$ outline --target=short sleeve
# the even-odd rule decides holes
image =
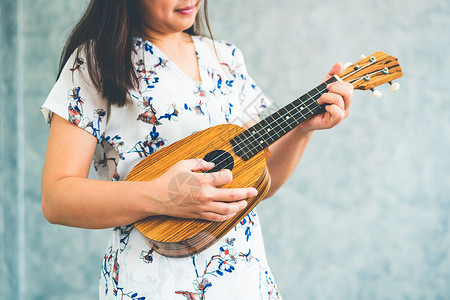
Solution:
[[[41,108],[41,109],[47,121],[50,125],[52,113],[56,114],[93,135],[100,142],[104,134],[106,124],[107,103],[94,86],[89,75],[83,51],[78,55],[76,50],[67,61],[58,79]]]
[[[242,84],[239,97],[240,97],[241,112],[239,118],[242,123],[242,125],[253,119],[257,116],[262,119],[264,114],[268,108],[272,105],[272,101],[264,94],[260,87],[259,87],[248,73],[245,65],[244,58],[241,51],[236,47],[234,51],[235,63],[234,61],[237,79],[241,80]]]

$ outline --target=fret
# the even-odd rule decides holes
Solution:
[[[326,90],[326,86],[329,84],[326,82],[325,82],[319,85],[316,89],[319,91],[321,91]],[[334,76],[333,79],[335,79]]]
[[[266,128],[266,133],[272,140],[273,143],[278,137],[273,136],[277,134],[277,132],[273,130],[273,128],[270,123],[267,122],[265,120],[269,119],[267,117],[264,121],[266,122],[262,122],[261,123],[264,128]]]
[[[273,114],[260,122],[263,127],[268,129],[265,131],[272,136],[275,140],[282,136],[284,132],[280,132],[278,128],[277,130],[278,124]]]
[[[283,109],[283,113],[282,111],[281,117],[284,123],[286,123],[288,128],[287,132],[291,130],[292,129],[294,128],[290,125],[289,121],[290,123],[290,116],[288,112],[284,107]]]
[[[301,103],[299,99],[296,99],[296,100],[292,102],[293,106],[296,110],[301,116],[301,119],[302,117],[305,121],[307,119],[303,114],[300,108]]]
[[[262,136],[267,146],[268,145],[269,145],[276,141],[278,138],[278,136],[275,136],[266,131],[265,131]]]
[[[312,90],[314,90],[314,93],[318,94],[319,96],[323,94],[323,92],[320,92],[324,90],[327,91],[326,88],[327,84],[325,83],[323,83],[321,84]]]
[[[292,109],[289,110],[288,113],[290,117],[288,121],[291,127],[294,128],[298,125],[303,121],[302,115],[301,114],[299,115],[295,107],[296,106],[292,106]]]
[[[289,113],[289,118],[294,120],[297,118],[293,117],[296,115],[291,114],[291,110],[292,111],[292,113],[295,108],[291,102],[290,104],[289,104],[286,106],[285,107],[287,111],[288,115]]]
[[[244,132],[238,135],[232,139],[230,140],[230,144],[231,144],[236,155],[243,158],[244,160],[248,160],[248,158],[246,158],[246,152],[242,148],[246,146],[240,144],[237,140],[242,138],[237,138],[242,135],[241,134],[245,133],[245,130]]]
[[[279,125],[284,132],[285,133],[287,133],[287,131],[285,131],[281,125],[282,117],[281,119],[282,114],[281,116],[280,111],[283,109],[281,109],[276,112],[274,113],[278,115],[278,116],[275,122],[278,127]]]
[[[254,136],[255,140],[259,140],[257,142],[261,144],[262,143],[268,144],[267,143],[267,142],[264,138],[264,133],[266,132],[262,125],[259,123],[258,123],[253,126],[254,127],[254,131],[258,132],[258,134]]]
[[[311,99],[306,95],[308,94],[305,94],[303,95],[299,98],[301,101],[300,107],[299,107],[301,111],[305,113],[305,116],[308,112],[307,105],[308,104],[308,100]],[[308,118],[307,116],[306,118]]]
[[[235,137],[237,139],[237,143],[240,144],[243,149],[241,150],[248,152],[246,151],[251,151],[251,148],[246,141],[247,140],[247,136],[245,134],[242,136],[239,135]]]
[[[324,106],[318,104],[317,101],[323,93],[329,92],[325,86],[337,80],[333,77],[285,106],[263,120],[257,123],[231,140],[230,141],[236,154],[246,161],[276,141],[291,130],[306,120],[324,111]]]
[[[321,106],[317,103],[317,100],[312,100],[311,104],[309,106],[312,111],[313,111],[319,107]]]
[[[282,136],[282,133],[281,133],[274,128],[273,124],[274,120],[273,116],[270,116],[260,122],[261,126],[261,127],[265,128],[264,133],[263,133],[265,136],[265,140],[270,140],[270,144],[274,142],[280,137]]]
[[[313,113],[309,106],[310,106],[310,103],[307,104],[309,105],[306,105],[307,108],[310,113],[313,114]],[[308,100],[314,99],[308,94],[312,91],[309,92],[307,93],[306,94],[308,98]]]
[[[257,132],[254,136],[252,135],[249,140],[251,150],[247,154],[251,157],[264,149],[267,143],[264,143],[264,145],[261,145],[260,141],[262,140],[256,138],[260,136],[259,132],[258,134]]]
[[[294,127],[298,125],[303,117],[303,114],[300,113],[295,104],[294,101],[286,106],[285,105],[286,110],[289,115],[289,122],[294,125]]]

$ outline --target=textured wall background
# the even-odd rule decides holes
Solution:
[[[351,117],[335,129],[316,133],[304,156],[300,166],[282,190],[259,207],[269,260],[284,299],[450,299],[450,173],[450,120],[448,74],[450,67],[450,2],[446,0],[413,1],[251,0],[241,1],[218,0],[210,2],[210,17],[215,38],[230,40],[243,50],[249,71],[279,107],[286,104],[319,83],[335,61],[356,61],[361,53],[368,55],[380,49],[399,58],[405,74],[399,81],[403,87],[393,95],[386,86],[379,88],[385,95],[378,101],[366,92],[356,92]],[[0,299],[94,299],[97,294],[97,281],[102,253],[109,231],[92,231],[55,226],[47,223],[41,214],[39,185],[48,131],[39,109],[54,82],[59,55],[65,37],[87,1],[3,0],[0,4],[0,135],[0,194]]]

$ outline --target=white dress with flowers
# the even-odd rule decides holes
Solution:
[[[152,44],[139,38],[135,39],[136,52],[133,57],[140,86],[129,93],[131,101],[125,107],[109,106],[90,83],[85,60],[81,57],[75,61],[75,54],[70,58],[44,104],[42,109],[49,122],[52,111],[95,136],[98,141],[93,164],[100,180],[123,181],[132,168],[142,159],[161,148],[196,132],[218,124],[231,123],[241,125],[263,111],[269,102],[247,73],[242,54],[234,45],[223,42],[212,42],[209,38],[193,36],[202,83],[194,82]],[[274,280],[266,260],[263,240],[257,214],[254,209],[236,227],[210,247],[199,254],[184,258],[169,258],[152,251],[139,232],[131,225],[118,227],[113,230],[101,264],[99,293],[100,299],[210,299],[280,299]]]

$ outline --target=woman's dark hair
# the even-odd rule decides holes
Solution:
[[[138,8],[138,0],[91,0],[84,14],[69,36],[62,52],[59,66],[58,79],[71,54],[77,50],[73,68],[79,61],[81,50],[85,56],[89,75],[95,87],[103,97],[107,100],[109,105],[125,106],[128,98],[128,91],[137,86],[137,77],[132,60],[132,53],[134,49],[133,36],[139,35],[140,25],[140,14]],[[194,25],[185,32],[191,35],[204,34],[202,18],[200,12],[196,18]],[[207,12],[207,0],[204,0],[204,17],[208,32],[212,39]]]

